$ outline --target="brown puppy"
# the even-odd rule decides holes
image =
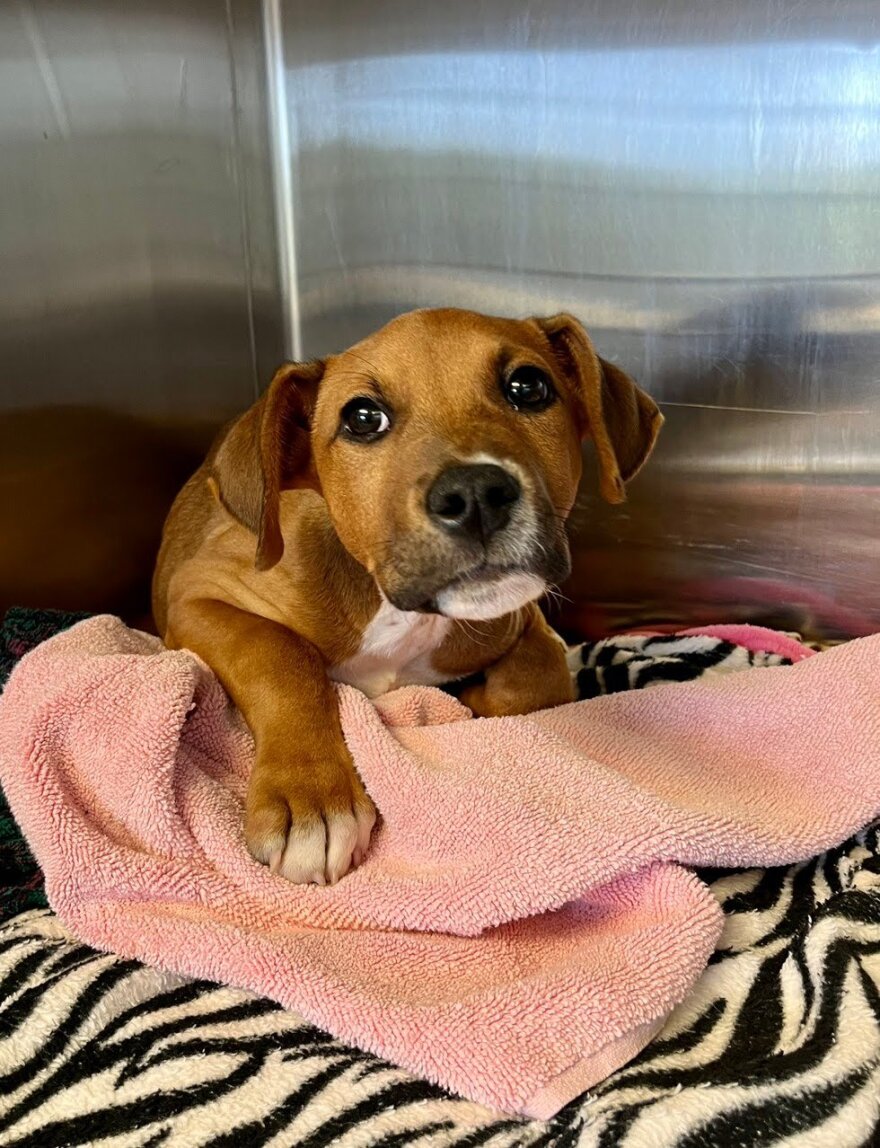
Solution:
[[[215,670],[252,730],[257,751],[247,800],[246,837],[252,855],[294,882],[333,883],[361,860],[367,849],[376,814],[343,741],[332,682],[348,682],[372,696],[407,683],[436,684],[484,672],[484,680],[461,695],[478,716],[517,714],[570,701],[572,689],[563,648],[534,604],[546,589],[568,575],[569,557],[564,527],[581,479],[581,439],[591,436],[597,449],[602,495],[615,503],[650,453],[663,419],[654,403],[619,370],[598,357],[579,322],[567,315],[516,322],[452,309],[407,313],[351,349],[320,363],[283,365],[263,398],[221,435],[203,466],[184,487],[167,520],[154,581],[154,616],[167,645],[194,650]]]

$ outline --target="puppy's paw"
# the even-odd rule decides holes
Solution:
[[[245,830],[247,844],[251,854],[274,872],[297,884],[334,884],[360,863],[366,855],[376,818],[376,811],[352,765],[342,762],[329,768],[325,763],[313,768],[305,764],[293,771],[257,761],[248,794]]]

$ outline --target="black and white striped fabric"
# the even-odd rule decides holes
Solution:
[[[0,926],[0,1144],[10,1148],[100,1145],[110,1148],[241,1146],[372,1148],[530,1145],[557,1148],[713,1148],[776,1145],[792,1148],[858,1148],[880,1142],[880,827],[870,827],[832,852],[792,868],[704,874],[727,912],[719,949],[691,996],[672,1015],[663,1031],[643,1055],[545,1124],[516,1121],[455,1097],[369,1055],[344,1046],[278,1006],[240,991],[191,981],[88,949],[71,939],[51,912],[34,909]],[[582,696],[663,684],[783,661],[706,638],[618,638],[572,650],[570,663]]]

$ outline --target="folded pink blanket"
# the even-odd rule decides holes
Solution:
[[[351,688],[339,687],[344,730],[359,770],[384,817],[368,863],[334,888],[293,887],[249,858],[242,835],[242,803],[253,745],[212,674],[190,653],[165,651],[157,641],[104,616],[80,624],[32,651],[15,671],[0,701],[0,780],[44,871],[50,904],[71,930],[98,948],[269,995],[338,1036],[496,1108],[544,1118],[639,1052],[700,974],[720,932],[720,913],[705,885],[678,864],[732,866],[781,864],[803,859],[843,839],[880,811],[880,636],[854,642],[786,667],[764,668],[668,688],[615,694],[526,717],[475,721],[456,701],[433,689],[406,689],[372,704]]]

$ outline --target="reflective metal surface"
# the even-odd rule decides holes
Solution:
[[[311,356],[342,347],[402,309],[447,303],[514,315],[569,308],[586,322],[603,354],[626,366],[662,402],[668,421],[656,458],[619,509],[601,506],[585,482],[566,621],[595,633],[635,623],[750,618],[836,636],[880,629],[880,7],[875,0],[665,0],[449,0],[441,5],[349,0],[205,0],[127,4],[13,0],[0,6],[0,402],[0,608],[13,600],[138,612],[164,507],[215,425],[251,401],[284,349]]]
[[[260,5],[237,0],[127,4],[11,0],[0,5],[0,530],[0,608],[12,602],[119,610],[135,616],[144,607],[159,528],[167,506],[215,426],[248,404],[281,355]]]
[[[731,0],[729,4],[643,0],[449,0],[441,5],[345,0],[283,0],[273,5],[285,95],[272,121],[288,162],[275,174],[292,189],[292,212],[280,240],[286,256],[289,342],[309,356],[340,348],[399,311],[418,305],[459,305],[512,315],[570,309],[584,320],[602,352],[635,374],[662,403],[668,422],[655,461],[633,485],[629,502],[618,510],[600,506],[585,483],[567,620],[594,632],[646,621],[695,622],[742,617],[833,636],[880,629],[880,7],[872,0]]]

